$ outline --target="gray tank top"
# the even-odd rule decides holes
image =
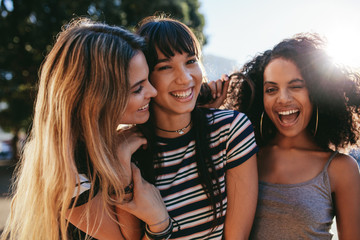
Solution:
[[[327,170],[330,163],[337,152],[334,152],[330,157],[323,170],[314,178],[305,182],[296,184],[275,184],[259,181],[259,198],[254,222],[251,234],[250,239],[272,240],[289,239],[331,239],[332,235],[330,231],[334,216],[334,211],[331,193],[331,188]]]

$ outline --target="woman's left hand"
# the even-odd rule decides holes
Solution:
[[[131,166],[131,157],[135,151],[141,147],[146,147],[147,141],[140,131],[135,127],[132,127],[132,128],[124,130],[119,131],[118,140],[117,155],[121,165],[125,168],[125,172],[130,176],[126,176],[125,182],[126,180],[126,185],[130,184],[132,178],[131,173],[132,173]]]
[[[149,183],[143,179],[139,170],[134,163],[131,163],[133,178],[134,187],[133,198],[129,202],[125,202],[121,204],[116,205],[116,208],[126,212],[130,213],[150,226],[150,230],[154,232],[160,232],[164,230],[168,225],[170,221],[166,221],[169,217],[166,207],[158,189],[153,185]],[[121,218],[121,216],[118,217]]]

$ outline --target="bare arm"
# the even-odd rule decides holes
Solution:
[[[227,196],[228,202],[227,211],[225,219],[225,229],[224,233],[225,239],[235,239],[239,240],[244,239],[248,239],[253,222],[257,203],[258,189],[258,180],[256,154],[241,165],[231,169],[227,170],[226,177]]]
[[[360,174],[358,166],[356,162],[352,157],[344,155],[338,155],[329,166],[329,173],[333,194],[333,198],[335,202],[336,216],[338,235],[340,240],[344,240],[351,239],[351,240],[360,239]]]

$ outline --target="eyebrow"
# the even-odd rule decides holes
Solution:
[[[302,83],[306,82],[302,79],[297,78],[292,80],[288,83],[291,84],[299,82]],[[277,83],[275,82],[270,81],[266,81],[265,80],[264,85],[266,84],[270,84],[277,85]]]
[[[158,59],[156,63],[156,64],[164,62],[168,62],[171,60],[169,58],[166,58],[162,59]]]
[[[136,87],[146,81],[145,80],[144,78],[143,80],[141,80],[137,82],[133,85],[129,88],[132,89]]]
[[[292,80],[288,83],[290,84],[300,82],[300,83],[304,83],[305,81],[302,79],[297,78]]]
[[[170,58],[164,58],[162,59],[158,59],[156,63],[156,64],[164,62],[169,62],[170,60]],[[194,53],[190,54],[192,53],[188,53],[187,58],[189,58],[195,56],[195,54]]]

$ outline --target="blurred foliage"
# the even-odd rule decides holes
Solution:
[[[203,38],[202,32],[204,24],[204,16],[198,12],[199,8],[198,0],[101,0],[84,0],[80,1],[68,0],[0,0],[0,29],[1,33],[0,44],[0,127],[15,134],[21,129],[28,129],[32,119],[33,105],[36,94],[36,86],[38,78],[38,70],[44,58],[51,48],[57,33],[61,30],[61,26],[68,22],[74,17],[86,16],[94,20],[105,22],[111,25],[121,25],[132,30],[141,19],[157,12],[164,12],[165,14],[180,20],[192,28],[198,37]]]

